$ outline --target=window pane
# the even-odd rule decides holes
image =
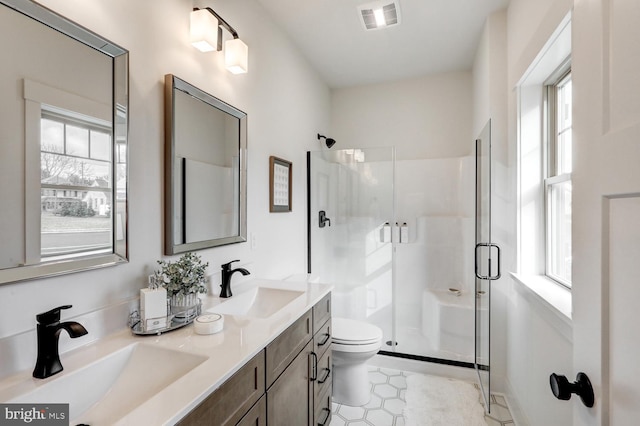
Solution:
[[[45,119],[41,119],[41,150],[49,152],[64,153],[64,125],[63,123]]]
[[[100,198],[83,197],[43,197],[43,202],[41,216],[41,258],[64,255],[68,256],[75,254],[80,255],[90,251],[98,250],[111,251],[111,220],[110,216],[111,208],[110,200],[104,199],[105,205],[99,205]],[[104,198],[110,194],[101,193]]]
[[[558,174],[572,173],[572,129],[568,127],[565,131],[558,135],[557,142],[557,160]]]
[[[556,124],[557,132],[556,137],[555,152],[557,168],[556,173],[558,175],[572,172],[572,149],[571,142],[572,134],[571,130],[572,126],[572,83],[571,76],[569,73],[556,87],[556,97],[557,101],[556,110]]]
[[[112,173],[110,147],[110,134],[103,132],[89,129],[89,124],[85,127],[81,124],[65,124],[63,119],[50,118],[42,118],[41,147],[41,257],[45,260],[65,259],[93,253],[108,253],[113,251],[112,237]]]
[[[548,195],[549,193],[548,206],[549,211],[548,224],[548,237],[549,241],[548,248],[548,274],[566,284],[570,285],[571,281],[571,265],[572,261],[571,246],[571,197],[572,187],[571,180],[551,185],[550,184]]]
[[[559,132],[572,126],[572,112],[571,108],[572,104],[572,81],[570,76],[567,76],[564,80],[559,83],[557,88],[558,92],[558,104],[557,108],[558,114],[558,128]]]
[[[96,159],[108,161],[111,159],[111,140],[109,134],[102,132],[91,130],[90,134],[91,138],[91,158]]]
[[[89,141],[88,137],[89,133],[88,129],[71,125],[66,125],[66,138],[67,136],[66,154],[81,157],[89,157]]]

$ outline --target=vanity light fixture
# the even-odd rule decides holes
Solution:
[[[209,52],[217,50],[218,46],[218,42],[221,38],[221,29],[219,25],[219,22],[216,17],[204,9],[200,9],[196,10],[193,10],[190,15],[190,41],[192,45],[202,52]]]
[[[195,47],[204,52],[222,50],[222,28],[226,29],[234,39],[225,41],[225,68],[234,74],[246,73],[248,70],[248,47],[239,37],[237,31],[232,27],[221,17],[209,7],[201,9],[195,7],[191,13],[191,42]],[[215,33],[215,38],[211,35]]]

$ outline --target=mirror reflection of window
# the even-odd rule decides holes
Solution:
[[[86,254],[107,253],[112,252],[112,221],[111,217],[113,209],[112,191],[111,130],[109,123],[101,124],[99,120],[89,121],[59,112],[50,112],[43,109],[41,121],[40,167],[41,179],[41,260],[64,259]]]

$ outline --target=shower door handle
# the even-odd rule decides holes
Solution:
[[[478,279],[491,280],[498,280],[501,276],[501,250],[499,246],[495,244],[491,243],[478,243],[475,247],[475,275]],[[490,256],[488,259],[488,275],[481,275],[480,270],[480,265],[478,259],[479,248],[486,247],[490,250],[492,248],[496,248],[498,256],[497,257],[497,275],[491,275],[492,266]]]

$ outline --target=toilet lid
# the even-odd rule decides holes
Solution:
[[[381,340],[383,335],[382,330],[376,326],[361,321],[343,318],[333,317],[332,320],[332,339],[334,343],[344,344],[363,345],[377,342]]]

